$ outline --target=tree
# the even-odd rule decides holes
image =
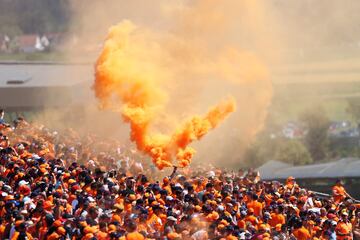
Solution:
[[[309,152],[305,146],[300,141],[296,140],[287,140],[280,144],[277,150],[277,152],[275,156],[275,160],[276,160],[297,165],[302,165],[312,163],[313,161]]]
[[[330,121],[327,116],[323,108],[319,107],[315,107],[306,111],[300,116],[300,120],[303,122],[307,129],[307,133],[304,139],[304,143],[310,153],[313,160],[316,161],[320,161],[326,158],[328,147],[328,130],[330,125]]]
[[[265,129],[257,135],[255,142],[252,143],[246,150],[244,156],[244,165],[247,167],[258,167],[265,163],[265,162],[275,158],[275,155],[279,146],[286,140],[281,137],[271,138],[270,133],[267,129]]]
[[[61,32],[66,31],[71,19],[71,8],[69,0],[25,0],[0,0],[0,33],[14,36],[22,33],[27,34],[39,34],[53,32]]]
[[[349,98],[347,101],[347,106],[346,110],[349,115],[357,122],[359,128],[360,126],[360,99],[358,98]]]
[[[244,157],[244,166],[249,167],[258,167],[265,163],[268,160],[266,154],[265,155],[266,149],[267,148],[264,148],[263,144],[257,141],[250,145],[245,152]]]

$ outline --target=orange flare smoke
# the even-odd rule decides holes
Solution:
[[[149,44],[148,40],[157,37],[148,32],[145,38],[142,34],[134,34],[138,29],[131,23],[127,21],[111,28],[102,52],[95,65],[95,81],[94,88],[96,96],[101,102],[103,107],[108,107],[113,101],[121,103],[121,113],[124,121],[130,123],[131,135],[131,140],[135,142],[138,149],[151,157],[154,164],[160,169],[173,166],[172,159],[176,158],[178,162],[175,166],[184,167],[189,165],[194,154],[195,150],[188,145],[201,138],[226,118],[229,114],[235,110],[235,101],[231,98],[222,102],[213,108],[204,117],[196,116],[191,118],[176,129],[172,135],[156,134],[151,134],[149,129],[153,122],[159,110],[163,109],[166,101],[167,93],[159,86],[173,76],[165,67],[168,58],[167,53],[162,50],[161,46],[154,43]],[[162,67],[160,63],[164,63]]]

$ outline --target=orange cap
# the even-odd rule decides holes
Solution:
[[[47,210],[51,209],[53,207],[53,203],[50,201],[45,201],[43,204],[43,208]]]
[[[219,224],[218,227],[219,230],[221,230],[225,228],[225,225],[223,224]]]
[[[136,196],[134,194],[130,194],[129,197],[129,198],[131,201],[135,201],[136,200]]]
[[[58,227],[56,231],[57,233],[63,236],[66,234],[66,230],[62,227]]]
[[[15,222],[15,226],[18,226],[24,222],[23,220],[19,220]]]
[[[178,233],[174,232],[171,232],[167,234],[167,236],[170,240],[177,239],[181,239],[181,237]]]
[[[70,184],[75,183],[77,181],[74,179],[69,179],[68,182]]]
[[[283,224],[278,224],[275,226],[275,230],[279,232],[281,231],[282,225]]]
[[[96,229],[90,226],[86,226],[84,229],[84,233],[86,234],[91,233],[96,233]]]
[[[54,227],[58,227],[62,226],[62,222],[59,220],[55,220],[57,221],[54,221],[53,225]]]
[[[116,231],[116,226],[112,224],[111,223],[108,227],[108,232],[112,232]]]
[[[259,227],[259,230],[266,230],[267,228],[265,224],[261,224]]]

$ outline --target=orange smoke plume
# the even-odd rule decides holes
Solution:
[[[231,98],[225,100],[214,107],[204,116],[195,116],[186,121],[177,128],[173,134],[166,135],[161,133],[157,134],[152,133],[150,128],[156,119],[159,112],[164,110],[168,96],[164,86],[174,77],[174,71],[169,70],[172,60],[168,52],[163,49],[157,35],[148,31],[141,31],[128,20],[116,26],[112,27],[105,42],[103,50],[96,63],[95,70],[95,81],[94,88],[96,96],[101,102],[103,108],[112,108],[111,104],[115,103],[115,107],[119,106],[124,121],[130,124],[131,140],[136,143],[138,149],[151,157],[154,164],[160,169],[173,166],[184,167],[189,165],[196,150],[188,146],[194,141],[200,139],[210,131],[218,126],[229,114],[235,110],[235,101]],[[177,159],[177,164],[173,163],[173,159]]]

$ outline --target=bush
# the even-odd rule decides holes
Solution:
[[[313,161],[309,152],[305,146],[299,141],[295,140],[288,140],[279,145],[275,156],[275,160],[276,160],[296,165],[302,165],[312,163]]]
[[[322,161],[327,157],[329,140],[328,137],[328,130],[330,125],[330,121],[326,115],[325,111],[320,107],[315,107],[304,112],[300,117],[301,121],[304,123],[307,128],[307,133],[304,139],[304,143],[308,150],[311,156],[314,161]]]

